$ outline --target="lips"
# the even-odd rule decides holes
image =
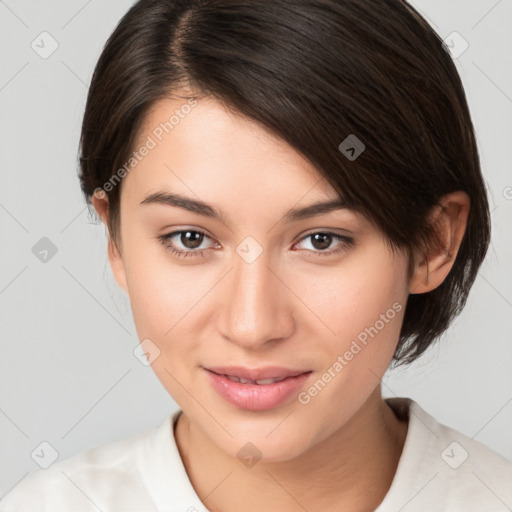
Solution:
[[[269,367],[254,369],[239,367],[204,367],[205,372],[212,387],[219,396],[237,408],[253,411],[262,411],[275,408],[291,401],[294,393],[307,384],[312,374],[311,370],[294,369],[279,367]]]

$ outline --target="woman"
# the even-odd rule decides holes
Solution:
[[[109,231],[108,256],[116,280],[129,297],[143,353],[180,410],[154,429],[108,445],[93,448],[27,477],[1,502],[1,512],[22,510],[223,511],[419,511],[511,510],[512,465],[489,448],[438,422],[410,398],[382,398],[380,382],[388,366],[413,362],[445,331],[464,305],[489,243],[489,211],[471,119],[460,79],[442,41],[412,7],[402,1],[320,0],[233,1],[223,0],[141,0],[123,17],[105,46],[93,76],[82,126],[80,179],[83,192]]]

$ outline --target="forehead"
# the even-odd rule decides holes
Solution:
[[[154,104],[144,120],[133,151],[146,155],[133,161],[134,165],[125,177],[124,194],[135,200],[140,199],[165,187],[174,191],[203,198],[226,197],[232,201],[242,197],[247,201],[259,202],[261,209],[270,201],[285,202],[288,206],[303,199],[308,202],[328,198],[333,199],[338,197],[335,191],[307,159],[299,152],[256,122],[229,110],[212,98],[203,98],[191,103],[184,97],[174,97],[161,100]]]

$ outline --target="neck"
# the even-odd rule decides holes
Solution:
[[[380,388],[376,389],[352,419],[329,437],[294,459],[281,462],[270,462],[260,461],[251,468],[244,468],[238,459],[234,459],[222,451],[184,414],[180,416],[175,432],[178,448],[189,478],[196,492],[210,511],[228,512],[241,510],[252,512],[264,510],[286,512],[309,510],[338,511],[342,509],[360,512],[374,510],[384,498],[394,477],[407,432],[407,423],[399,421],[391,409],[381,397]]]

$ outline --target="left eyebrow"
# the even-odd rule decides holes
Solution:
[[[208,203],[179,194],[164,192],[155,192],[146,197],[140,204],[163,204],[184,209],[202,216],[219,220],[224,221],[224,215],[214,207]],[[347,205],[341,198],[337,198],[324,202],[318,202],[304,207],[291,209],[284,215],[283,220],[286,223],[297,222],[305,219],[310,218],[342,209],[348,209]]]

